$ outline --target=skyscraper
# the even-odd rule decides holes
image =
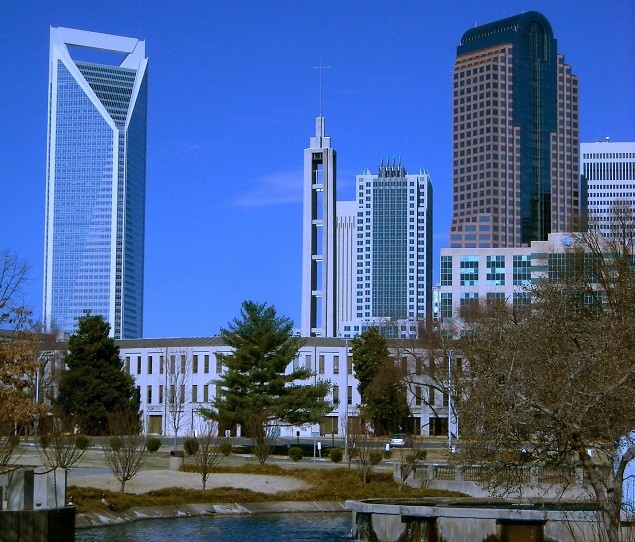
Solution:
[[[304,152],[303,240],[301,322],[301,336],[306,337],[335,337],[337,328],[336,317],[337,272],[336,261],[336,152],[331,146],[331,138],[325,135],[325,119],[321,116],[316,118],[316,135],[310,139],[310,146]]]
[[[418,322],[432,320],[432,187],[430,177],[426,171],[420,170],[418,174],[409,175],[401,164],[384,165],[382,160],[378,173],[373,175],[367,170],[356,178],[357,218],[356,278],[355,318],[367,322],[384,320],[397,326],[398,322],[409,321],[414,324],[409,328],[408,335],[416,334]],[[403,334],[397,331],[393,335],[399,338]]]
[[[612,236],[614,228],[619,226],[616,220],[614,205],[623,206],[632,209],[635,213],[635,142],[610,142],[607,137],[606,142],[581,143],[581,166],[582,184],[588,200],[587,207],[589,223],[596,230],[607,236]]]
[[[549,21],[539,13],[531,11],[467,30],[458,47],[454,70],[453,95],[453,213],[450,237],[451,247],[503,247],[526,246],[533,240],[546,240],[549,233],[577,230],[579,217],[578,173],[579,169],[578,80],[557,50],[557,46]]]
[[[116,338],[142,337],[146,159],[147,65],[145,42],[136,39],[71,29],[51,27],[50,39],[44,275],[43,296],[45,328],[73,332],[76,326],[76,319],[86,311],[103,316],[111,325],[111,334]],[[118,56],[115,64],[103,63],[106,57]],[[91,55],[90,59],[78,60]]]

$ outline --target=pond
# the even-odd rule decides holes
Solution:
[[[121,525],[99,528],[78,530],[76,534],[76,542],[158,542],[204,542],[251,542],[255,540],[259,542],[335,542],[351,540],[351,513],[291,513],[289,514],[266,514],[227,516],[203,516],[190,518],[140,521]]]

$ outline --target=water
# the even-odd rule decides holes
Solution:
[[[184,542],[254,542],[329,542],[350,541],[351,517],[350,513],[292,513],[288,514],[263,514],[244,516],[205,516],[179,519],[149,520],[102,528],[77,530],[76,542]]]

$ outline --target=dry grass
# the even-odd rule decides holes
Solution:
[[[275,495],[259,493],[244,489],[216,488],[204,491],[178,488],[168,488],[137,495],[105,492],[107,499],[116,512],[132,508],[177,505],[192,503],[238,503],[292,501],[343,501],[348,499],[383,498],[407,498],[431,496],[456,496],[460,494],[438,490],[418,490],[405,486],[401,492],[391,473],[385,472],[372,474],[369,484],[363,484],[361,477],[357,470],[344,467],[338,467],[325,470],[298,468],[291,471],[275,465],[247,464],[241,467],[217,467],[213,472],[220,473],[261,474],[291,477],[301,480],[310,485],[310,489],[276,493]],[[66,493],[72,495],[78,513],[105,510],[100,498],[105,491],[99,489],[70,486]],[[196,468],[188,465],[185,470],[195,472]]]

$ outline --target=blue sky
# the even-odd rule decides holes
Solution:
[[[449,1],[278,1],[136,2],[54,1],[3,2],[0,12],[4,50],[0,64],[0,247],[16,251],[33,266],[25,300],[41,317],[49,24],[142,38],[150,61],[147,175],[144,336],[213,336],[238,313],[242,300],[266,301],[299,324],[301,276],[302,153],[314,131],[319,108],[319,63],[330,67],[323,76],[323,110],[327,133],[338,153],[338,199],[353,199],[354,176],[366,167],[375,172],[381,157],[399,156],[409,172],[428,169],[434,185],[435,269],[439,247],[446,246],[451,204],[451,83],[456,47],[467,28],[530,10],[541,11],[551,22],[559,49],[579,77],[581,142],[610,137],[615,141],[635,141],[635,3],[623,0]]]

